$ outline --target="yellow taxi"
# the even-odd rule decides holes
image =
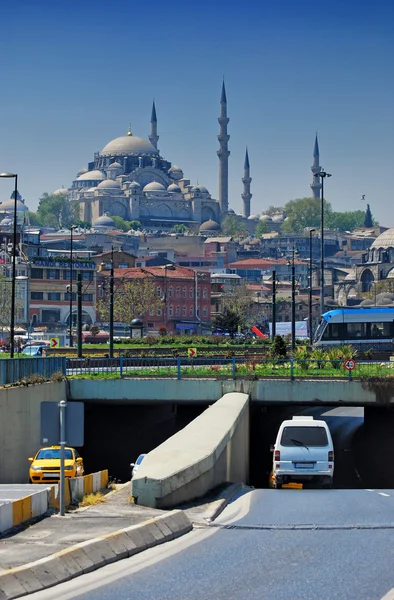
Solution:
[[[42,447],[33,458],[28,459],[31,463],[29,471],[29,478],[31,483],[57,483],[60,478],[60,446]],[[65,447],[65,477],[76,477],[84,475],[84,471],[83,460],[75,448]]]

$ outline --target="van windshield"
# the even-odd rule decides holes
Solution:
[[[282,446],[299,446],[303,445],[309,447],[323,447],[328,445],[328,439],[325,427],[292,426],[290,427],[285,427],[282,434],[281,443]]]

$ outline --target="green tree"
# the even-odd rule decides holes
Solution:
[[[89,229],[93,226],[92,225],[89,221],[81,220],[80,220],[75,222],[75,225],[81,228],[88,229]]]
[[[37,211],[37,217],[42,225],[59,229],[60,228],[67,228],[74,224],[80,220],[80,211],[78,202],[70,202],[68,199],[67,194],[51,194],[44,193],[40,199]]]
[[[241,318],[239,314],[229,308],[225,307],[221,313],[216,316],[213,323],[215,328],[218,328],[229,333],[232,338],[237,331],[239,325],[241,327]]]
[[[232,236],[238,236],[246,233],[246,227],[244,223],[239,221],[236,216],[232,214],[228,214],[223,220],[221,226],[222,231],[225,235]]]
[[[345,231],[351,231],[358,227],[363,227],[365,219],[365,212],[361,210],[356,210],[354,211],[332,212],[327,216],[326,223],[329,228],[344,232]],[[372,224],[376,224],[376,222],[372,221]]]
[[[268,223],[265,221],[259,221],[256,226],[255,230],[254,235],[259,238],[264,234],[269,233],[270,229]]]
[[[130,229],[135,230],[141,230],[142,228],[141,222],[138,220],[133,220],[129,222],[130,228]]]
[[[274,216],[272,215],[283,213],[284,209],[284,207],[276,207],[272,205],[270,205],[264,212],[264,214],[266,214],[270,216]]]
[[[156,286],[154,278],[147,277],[145,278],[123,280],[115,287],[114,296],[114,320],[120,322],[129,323],[135,318],[144,316],[148,310],[156,311],[158,307],[162,307],[162,300],[156,296]],[[108,294],[96,302],[96,309],[102,321],[109,321],[109,302],[111,301]]]
[[[4,274],[0,272],[0,325],[2,329],[10,327],[11,315],[11,280],[7,278]],[[20,318],[20,314],[23,308],[23,299],[19,297],[18,290],[18,284],[16,284],[15,312],[16,318],[16,322],[19,322]]]
[[[171,230],[172,233],[185,233],[189,231],[188,227],[184,224],[177,224],[173,226]]]
[[[285,205],[284,209],[287,218],[282,227],[282,231],[286,233],[302,233],[305,228],[316,228],[320,226],[321,203],[320,200],[312,198],[303,198],[290,201]],[[324,211],[327,224],[330,215],[332,211],[331,204],[325,200],[324,203]]]
[[[43,224],[37,213],[36,213],[29,211],[27,213],[27,218],[29,222],[32,226],[42,226]]]
[[[130,223],[119,216],[111,216],[111,217],[115,224],[116,228],[120,230],[125,232],[129,231],[130,227]]]

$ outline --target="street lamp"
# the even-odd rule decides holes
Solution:
[[[312,315],[312,274],[313,270],[312,249],[312,234],[316,231],[313,227],[309,231],[309,334],[310,344],[312,344],[313,337],[313,333],[312,328],[313,328]]]
[[[321,225],[320,229],[321,241],[321,265],[320,288],[320,311],[322,315],[324,312],[324,178],[333,176],[323,170],[313,176],[321,178]]]
[[[291,317],[291,345],[293,353],[296,347],[296,326],[295,303],[295,256],[299,254],[299,251],[293,245],[292,250],[292,257],[291,262],[289,260],[287,263],[289,267],[291,263],[291,271],[292,291],[292,296]]]
[[[276,280],[276,270],[273,270],[272,273],[272,334],[271,332],[272,341],[274,341],[276,334]]]
[[[112,359],[114,356],[114,250],[112,244],[111,249],[110,276],[110,290],[109,325],[110,335],[109,344],[109,357]]]
[[[10,331],[10,358],[14,358],[14,348],[15,326],[15,299],[16,259],[16,246],[17,224],[17,199],[18,191],[17,189],[18,175],[13,173],[5,172],[0,173],[0,178],[14,178],[15,183],[14,194],[14,210],[13,233],[13,246],[12,269],[11,302]]]
[[[73,271],[73,232],[76,226],[71,226],[70,229],[71,236],[70,239],[71,246],[70,251],[70,274],[69,295],[69,332],[70,330],[69,339],[69,343],[70,347],[73,347],[72,323],[72,314],[73,306],[72,293]]]

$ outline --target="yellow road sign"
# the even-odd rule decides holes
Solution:
[[[197,357],[197,349],[195,348],[188,348],[188,357],[191,358]]]
[[[60,339],[58,338],[50,338],[50,348],[56,348],[60,347]]]

